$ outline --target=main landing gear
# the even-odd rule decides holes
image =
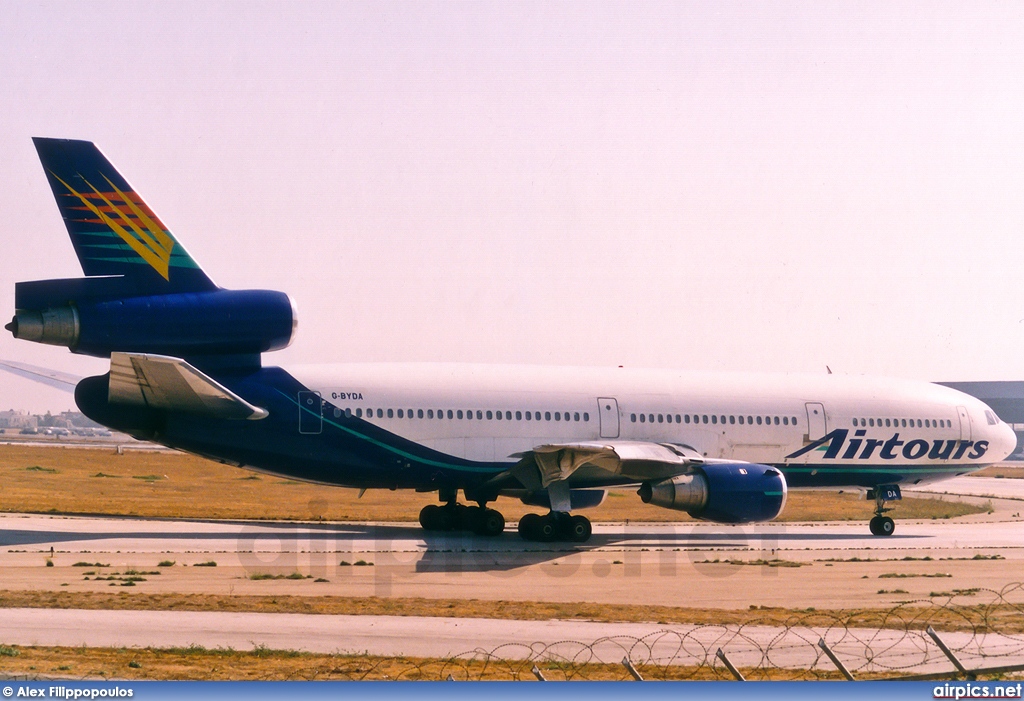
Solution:
[[[872,535],[879,536],[889,536],[893,534],[895,528],[895,524],[893,519],[882,514],[892,509],[885,508],[886,496],[891,496],[891,494],[887,494],[885,488],[876,488],[874,491],[875,500],[876,504],[875,509],[875,516],[869,521],[869,528]],[[899,498],[899,492],[897,489],[895,498]]]
[[[419,514],[419,523],[425,531],[457,531],[468,530],[478,535],[485,536],[497,536],[503,532],[505,524],[505,519],[499,511],[487,508],[483,505],[475,506],[470,506],[459,504],[453,500],[442,506],[433,504],[425,506]]]
[[[562,512],[552,511],[545,515],[540,515],[532,513],[525,514],[519,521],[518,531],[522,538],[529,541],[550,542],[559,541],[584,542],[588,540],[592,533],[591,523],[586,517]]]

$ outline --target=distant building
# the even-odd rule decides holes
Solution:
[[[25,428],[37,428],[39,422],[37,416],[31,415],[26,412],[20,412],[11,410],[9,411],[0,412],[0,428],[24,429]]]

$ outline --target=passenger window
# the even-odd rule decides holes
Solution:
[[[780,421],[778,416],[775,416],[774,419],[774,423],[775,425],[779,425]]]
[[[717,415],[713,415],[711,416],[712,424],[716,424],[718,423],[718,419]]]
[[[515,417],[517,421],[522,420],[522,412],[517,410],[515,413]]]
[[[672,423],[672,416],[671,414],[667,414],[666,417],[666,422],[668,423]]]
[[[531,413],[532,412],[529,411],[525,412],[525,418],[528,422],[529,421],[532,419]]]
[[[458,410],[456,415],[459,420],[463,419],[463,412],[462,410]]]
[[[662,414],[658,414],[657,417],[658,423],[663,423],[664,421],[664,417]]]
[[[551,413],[549,412],[544,412],[544,417],[546,421],[550,421],[551,419]]]
[[[561,414],[560,412],[556,412],[555,411],[554,416],[555,421],[560,421],[561,419]]]
[[[757,416],[756,419],[756,424],[758,425],[762,425],[762,418],[761,416]]]
[[[683,416],[686,424],[689,424],[691,421],[690,415],[687,414]]]
[[[362,410],[361,408],[357,408],[356,411],[356,417],[358,418],[362,418]]]
[[[797,424],[797,422],[796,417],[791,417],[790,421],[791,423],[791,425],[796,426]]]
[[[642,414],[640,414],[640,421],[641,423],[645,423],[646,421],[646,415]]]
[[[397,417],[400,418],[404,418],[404,414],[402,409],[398,409],[397,412]]]
[[[486,413],[486,417],[488,420],[492,420],[493,416],[492,411],[488,410]]]
[[[394,417],[394,413],[393,409],[389,409],[391,408],[387,409],[387,416],[388,418],[392,418]]]
[[[678,423],[676,424],[681,423],[681,416],[678,414],[676,414],[675,417],[675,422]]]
[[[736,423],[735,418],[735,416],[731,415],[729,417],[729,423],[733,425]]]
[[[789,424],[789,422],[788,417],[783,417],[783,424],[788,426]]]
[[[574,420],[575,422],[579,422],[580,420],[580,414],[577,412],[575,412],[573,416],[574,416]]]
[[[704,424],[708,424],[709,422],[709,420],[708,415],[703,415],[702,418],[702,423]]]
[[[585,422],[589,422],[589,414],[588,412],[584,412],[583,417],[583,421]]]
[[[749,425],[753,425],[753,417],[749,415],[747,417],[747,422]]]
[[[739,423],[740,425],[744,425],[744,418],[741,414],[738,418],[739,419]]]

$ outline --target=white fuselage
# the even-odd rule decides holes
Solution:
[[[778,374],[724,374],[650,370],[446,364],[352,364],[288,368],[300,382],[326,400],[324,422],[349,412],[389,432],[454,457],[483,462],[515,462],[512,456],[542,445],[607,440],[686,444],[707,457],[785,466],[798,473],[803,465],[845,473],[893,468],[905,475],[896,481],[916,483],[975,469],[1004,459],[1016,446],[1015,434],[982,402],[958,391],[930,383],[857,376]],[[812,486],[815,470],[809,470],[793,486]]]

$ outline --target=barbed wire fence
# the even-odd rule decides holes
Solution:
[[[794,680],[845,679],[935,679],[996,677],[1024,673],[1024,583],[1013,583],[998,591],[980,588],[945,597],[905,601],[886,611],[847,613],[811,610],[795,615],[782,626],[754,619],[743,625],[673,625],[640,637],[610,636],[591,641],[569,640],[529,644],[508,644],[490,649],[475,648],[437,663],[408,660],[405,668],[385,674],[377,663],[349,672],[347,678],[451,679],[566,680],[612,679],[633,680],[707,679]]]
[[[266,679],[407,680],[726,680],[925,679],[1024,678],[1024,583],[1012,583],[999,590],[978,588],[902,602],[889,609],[849,612],[811,609],[793,614],[780,625],[777,614],[751,617],[745,624],[700,625],[668,624],[643,636],[617,635],[590,640],[570,640],[506,644],[491,648],[475,648],[440,660],[360,654],[310,655],[311,664],[283,674],[269,663],[273,656],[293,657],[302,653],[270,650],[260,645],[248,653],[267,659]],[[51,679],[56,677],[0,673],[4,679]]]

